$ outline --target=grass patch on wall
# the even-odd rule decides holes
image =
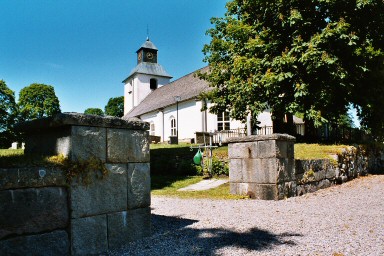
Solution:
[[[341,153],[343,149],[347,148],[349,146],[345,145],[327,145],[313,144],[299,143],[294,145],[295,154],[294,158],[297,159],[303,160],[320,159],[333,159],[333,156]]]

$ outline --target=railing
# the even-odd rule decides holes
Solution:
[[[295,124],[296,128],[296,134],[299,135],[304,136],[305,134],[305,125],[303,124]]]
[[[349,128],[338,126],[325,125],[314,130],[310,132],[305,129],[305,124],[295,124],[296,130],[296,140],[300,142],[346,142],[344,143],[352,142],[356,142],[367,141],[370,137],[365,132],[360,130],[356,128]],[[212,136],[212,140],[214,144],[226,144],[228,138],[235,137],[244,137],[247,133],[245,128],[236,129],[219,131],[209,134]],[[266,135],[273,134],[273,126],[262,126],[252,134],[259,135]]]
[[[265,126],[261,127],[255,131],[255,135],[268,135],[273,133],[273,127],[271,126]]]
[[[213,134],[213,143],[215,144],[219,144],[226,143],[226,142],[228,138],[237,137],[242,137],[246,136],[246,129],[244,128],[240,128],[236,129],[228,130],[217,131],[217,132]]]
[[[336,125],[324,125],[318,128],[307,137],[311,138],[313,140],[325,142],[334,142],[343,143],[360,142],[369,141],[370,136],[363,131],[357,128],[353,128],[340,126]]]
[[[239,129],[226,130],[218,131],[212,134],[213,138],[213,143],[216,144],[223,144],[227,143],[227,139],[233,137],[243,137],[247,135],[246,129],[244,128],[237,128]],[[256,135],[266,135],[273,134],[273,127],[271,126],[262,126],[253,133]],[[299,135],[304,136],[305,128],[304,124],[296,124],[296,131],[297,135]]]

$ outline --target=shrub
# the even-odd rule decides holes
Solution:
[[[212,175],[224,175],[228,176],[229,174],[229,168],[228,163],[215,157],[213,157],[212,160]]]
[[[212,176],[226,175],[227,177],[229,174],[229,167],[226,161],[218,158],[214,156],[212,159],[211,173],[209,171],[209,158],[207,157],[205,157],[203,161],[204,165],[202,166],[196,166],[197,168],[197,175],[207,175],[211,174]]]

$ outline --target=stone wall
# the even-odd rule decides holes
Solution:
[[[236,194],[246,194],[253,198],[269,200],[278,200],[290,197],[302,195],[311,192],[350,180],[362,175],[366,175],[368,168],[378,161],[369,161],[365,150],[361,147],[349,147],[345,149],[339,154],[334,156],[335,159],[305,160],[294,160],[294,137],[282,134],[271,134],[273,135],[255,136],[250,136],[243,138],[234,138],[230,140],[228,152],[230,161],[230,183],[231,193]]]
[[[367,175],[369,167],[369,161],[364,149],[361,147],[351,147],[353,146],[345,148],[340,154],[334,156],[334,159],[304,160],[296,160],[295,163],[296,180],[297,184],[296,191],[297,196],[316,191],[323,188],[329,187],[336,184],[340,184],[361,176]]]
[[[134,120],[127,121],[117,118],[106,118],[70,113],[35,121],[20,126],[27,134],[25,154],[64,155],[74,162],[94,158],[100,159],[108,171],[107,176],[102,179],[92,176],[90,184],[85,185],[75,179],[68,185],[62,170],[39,168],[12,169],[0,170],[0,198],[2,203],[0,207],[0,252],[7,254],[23,254],[27,252],[34,254],[61,255],[80,255],[99,254],[126,245],[131,241],[150,235],[150,177],[148,124]]]
[[[52,169],[32,167],[33,168],[22,168],[0,169],[0,252],[5,255],[68,255],[70,251],[70,239],[67,231],[70,221],[70,213],[68,205],[68,192],[64,175],[62,171],[57,169]]]

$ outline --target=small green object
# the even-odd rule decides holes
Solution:
[[[193,158],[193,160],[196,165],[200,165],[202,160],[202,154],[200,149],[198,149],[198,151]]]

